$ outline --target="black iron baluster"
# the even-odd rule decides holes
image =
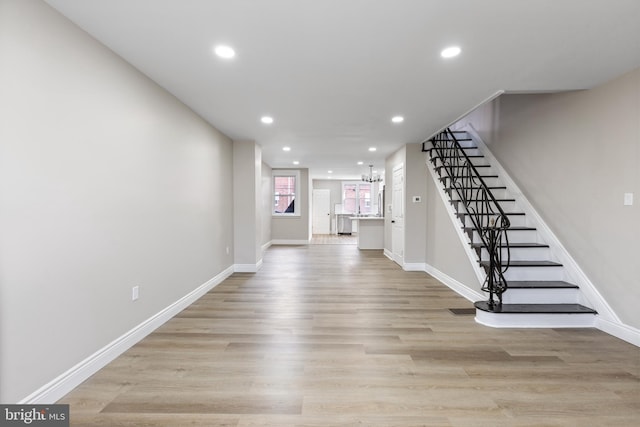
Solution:
[[[489,293],[489,306],[493,308],[502,303],[502,293],[509,287],[503,273],[509,268],[510,256],[508,237],[506,231],[510,226],[510,221],[460,144],[455,135],[449,128],[430,139],[433,148],[428,151],[432,162],[439,158],[441,166],[438,167],[438,174],[444,181],[449,180],[449,187],[457,194],[459,199],[456,210],[466,228],[468,217],[489,255],[489,266],[485,269],[487,276],[481,290]],[[458,208],[461,202],[465,208],[465,214],[461,213]],[[503,262],[503,248],[507,255],[507,263]],[[473,241],[473,230],[469,236]]]

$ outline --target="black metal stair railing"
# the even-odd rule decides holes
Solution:
[[[466,228],[465,217],[469,218],[473,226],[468,232],[472,243],[474,230],[479,236],[483,246],[488,253],[489,262],[485,269],[487,276],[481,290],[489,293],[488,305],[492,308],[502,304],[502,294],[509,288],[504,275],[508,268],[510,261],[510,254],[507,231],[510,226],[510,221],[465,151],[452,131],[448,128],[429,140],[433,147],[426,150],[423,142],[423,151],[429,152],[430,160],[434,165],[438,174],[444,183],[448,180],[449,194],[452,198],[452,193],[454,189],[459,199],[456,205],[456,210]],[[461,215],[459,205],[464,205],[466,215]],[[436,164],[439,159],[440,165]]]

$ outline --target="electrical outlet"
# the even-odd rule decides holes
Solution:
[[[633,205],[633,193],[624,193],[624,202],[623,202],[625,206],[629,206]]]
[[[420,203],[421,201],[421,196],[413,196],[413,203]]]
[[[226,250],[226,254],[229,255],[230,253],[230,249],[227,245]]]
[[[139,297],[139,286],[134,286],[132,289],[132,293],[131,295],[132,301],[136,301]]]

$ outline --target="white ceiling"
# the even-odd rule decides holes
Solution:
[[[563,91],[592,87],[640,66],[640,0],[222,0],[45,0],[55,8],[158,83],[232,139],[257,141],[263,148],[263,159],[273,167],[292,167],[293,160],[310,169],[313,178],[327,178],[331,169],[333,178],[352,178],[368,172],[369,162],[382,169],[386,157],[404,144],[420,142],[501,89],[510,92]],[[213,45],[230,44],[238,53],[232,61],[224,61],[212,54]],[[451,44],[463,48],[460,57],[444,60],[438,53]],[[272,115],[276,121],[268,127],[259,122],[262,115]],[[405,116],[404,124],[391,124],[392,115]],[[374,154],[367,151],[370,146],[378,147]],[[292,147],[290,152],[281,151],[284,145]]]

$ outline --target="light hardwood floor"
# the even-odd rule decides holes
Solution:
[[[84,383],[59,402],[70,404],[72,426],[331,426],[640,426],[640,349],[594,329],[492,329],[476,324],[468,312],[471,304],[425,273],[403,271],[379,251],[361,251],[349,244],[270,247],[258,274],[235,274]],[[449,309],[467,309],[455,314]]]
[[[355,234],[351,235],[323,234],[314,234],[311,239],[310,244],[346,244],[357,245],[357,237]]]

